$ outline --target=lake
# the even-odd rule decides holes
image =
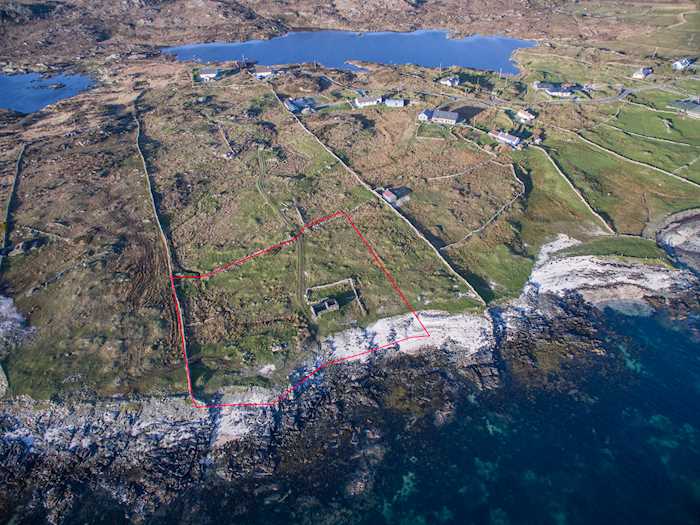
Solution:
[[[41,110],[48,105],[73,96],[90,88],[93,82],[89,77],[82,75],[74,75],[60,74],[49,77],[44,76],[38,73],[30,73],[26,74],[16,74],[10,75],[0,74],[0,108],[12,110],[22,113],[30,113]]]
[[[267,40],[254,40],[245,42],[196,44],[166,48],[162,51],[175,55],[179,61],[193,60],[203,62],[219,62],[244,59],[254,60],[263,65],[290,64],[317,62],[326,67],[350,70],[359,70],[347,61],[362,61],[386,64],[412,64],[432,68],[458,66],[515,74],[519,71],[511,58],[516,49],[536,46],[536,42],[496,36],[472,36],[460,39],[448,38],[447,31],[431,30],[422,30],[408,33],[386,32],[360,33],[341,31],[322,31],[294,32]]]

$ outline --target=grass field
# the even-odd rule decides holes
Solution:
[[[578,238],[603,233],[603,227],[566,182],[561,177],[540,150],[531,149],[519,154],[519,159],[524,169],[523,177],[527,188],[527,198],[522,215],[514,217],[512,220],[530,256],[536,256],[541,246],[559,232]]]
[[[519,294],[528,277],[535,258],[543,244],[554,239],[560,232],[583,240],[603,232],[600,224],[565,181],[555,171],[542,152],[531,149],[516,153],[515,157],[522,167],[517,170],[526,187],[525,197],[492,226],[457,248],[448,250],[450,257],[469,274],[471,282],[483,296],[490,300],[502,300]]]
[[[682,182],[655,172],[649,169],[620,160],[585,143],[572,135],[558,135],[551,132],[546,142],[549,153],[582,193],[594,209],[610,219],[619,233],[639,234],[647,223],[665,215],[700,205],[700,190]]]
[[[628,134],[612,127],[603,125],[598,127],[593,131],[583,132],[583,136],[595,143],[614,151],[626,157],[672,172],[679,169],[696,159],[700,154],[700,148],[674,143],[644,138]],[[700,164],[682,172],[682,176],[700,183]]]
[[[543,130],[544,146],[586,201],[621,233],[638,234],[668,214],[700,206],[700,189],[594,148],[562,128],[573,131],[614,152],[700,182],[700,128],[698,122],[668,109],[669,102],[697,93],[700,82],[691,75],[671,72],[670,60],[694,52],[700,13],[689,14],[681,25],[676,7],[587,2],[562,4],[563,15],[581,23],[585,14],[619,22],[627,32],[616,41],[610,31],[547,43],[517,52],[524,74],[502,78],[495,73],[451,68],[465,83],[455,90],[436,84],[437,72],[415,66],[372,66],[369,73],[294,70],[263,84],[242,73],[207,84],[192,84],[188,66],[162,63],[166,77],[139,71],[147,88],[137,105],[148,169],[178,272],[203,272],[292,236],[302,223],[341,210],[349,212],[415,308],[462,312],[482,309],[462,281],[451,274],[424,242],[298,125],[270,91],[270,84],[286,96],[314,95],[321,102],[342,104],[302,117],[302,121],[372,187],[408,187],[412,197],[400,211],[430,239],[443,252],[487,301],[499,303],[520,294],[542,245],[564,233],[583,242],[559,255],[601,255],[667,264],[666,256],[651,240],[604,235],[603,226],[539,150],[512,151],[499,146],[483,132],[496,127],[523,133]],[[56,231],[69,242],[52,240],[39,251],[7,258],[4,276],[8,292],[37,329],[37,336],[3,358],[12,393],[44,398],[90,390],[102,395],[184,391],[185,385],[162,257],[134,141],[132,116],[126,108],[121,131],[107,141],[105,135],[121,112],[112,105],[98,111],[116,114],[103,122],[84,107],[73,116],[76,122],[99,123],[93,136],[81,129],[80,139],[36,141],[42,153],[31,160],[21,185],[16,224]],[[371,261],[366,247],[342,219],[315,228],[300,242],[203,281],[178,282],[196,392],[208,395],[236,385],[280,386],[325,335],[408,311],[384,273]],[[338,312],[313,320],[300,290],[342,279],[353,279],[366,312],[350,301]],[[536,80],[593,84],[592,94],[575,103],[559,102],[528,87]],[[477,129],[418,124],[416,113],[427,106],[463,110]],[[358,111],[342,102],[356,97],[359,87],[373,93],[398,94],[412,101],[405,109],[375,107]],[[516,125],[509,113],[528,104],[539,116],[531,129]],[[512,161],[526,193],[479,232],[473,234],[522,189],[509,170]],[[629,103],[615,100],[622,87],[654,86],[658,88],[629,95]],[[628,78],[642,64],[654,66],[655,74],[644,82]],[[2,173],[12,169],[13,157],[2,154]],[[347,87],[321,82],[321,75],[331,76]],[[345,301],[349,293],[343,288],[328,293]],[[29,202],[28,194],[42,196],[38,203]]]
[[[204,87],[210,99],[204,104],[189,104],[192,94],[153,91],[144,96],[146,137],[154,146],[148,157],[158,191],[164,196],[159,204],[169,223],[177,260],[183,270],[204,272],[292,236],[303,223],[340,211],[349,211],[416,308],[438,308],[452,311],[478,307],[465,285],[453,276],[403,222],[390,213],[299,125],[266,88],[252,82],[248,92],[227,90],[224,84]],[[381,270],[372,263],[365,245],[341,218],[317,227],[303,236],[303,247],[290,246],[200,282],[180,283],[195,383],[198,393],[211,394],[227,385],[277,384],[305,358],[306,343],[351,326],[366,325],[379,318],[405,313],[408,309]],[[368,151],[375,138],[386,134],[380,122],[407,118],[405,112],[371,109],[360,112],[346,111],[308,117],[312,121],[325,118],[346,123],[354,141],[338,154],[355,167],[366,161],[354,153]],[[355,280],[367,313],[352,307],[313,320],[306,302],[300,299],[299,289],[349,278]],[[418,144],[412,134],[401,133],[405,144],[436,155],[430,147]],[[448,134],[452,147],[469,160],[475,155]],[[184,112],[179,118],[173,120],[173,113]],[[392,163],[391,153],[384,162]]]
[[[662,249],[652,240],[640,238],[610,236],[610,237],[597,238],[581,244],[565,249],[557,253],[558,256],[576,256],[583,255],[606,256],[629,257],[639,259],[647,259],[655,261],[660,261],[666,264],[671,264],[666,252]]]
[[[420,123],[416,132],[416,137],[419,138],[441,139],[445,140],[450,138],[449,128],[440,125],[434,124],[424,123]]]
[[[612,124],[624,130],[648,136],[681,142],[700,147],[700,131],[697,120],[678,115],[672,112],[655,113],[633,105],[625,105],[621,109],[617,118]],[[657,100],[655,105],[666,106]],[[652,101],[649,99],[645,99],[645,103]],[[673,101],[678,97],[671,97]]]

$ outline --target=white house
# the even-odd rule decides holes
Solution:
[[[459,114],[455,112],[439,110],[433,111],[431,121],[437,123],[441,124],[452,125],[456,124],[459,118]]]
[[[407,101],[405,99],[399,98],[384,98],[383,101],[384,105],[388,107],[402,107],[406,106]]]
[[[382,102],[382,97],[372,97],[366,96],[368,97],[361,97],[355,98],[354,103],[357,108],[363,108],[377,105]]]
[[[528,124],[532,123],[535,119],[536,118],[533,114],[526,110],[519,110],[516,115],[517,120],[522,123],[524,124]]]
[[[650,75],[653,73],[653,69],[650,67],[642,67],[633,73],[632,78],[637,79],[645,79]]]
[[[425,109],[419,113],[417,117],[419,121],[424,122],[428,122],[432,119],[433,111],[428,109]]]
[[[451,87],[455,87],[460,85],[460,81],[459,77],[455,76],[451,76],[449,77],[445,77],[440,79],[439,82],[440,84]]]
[[[555,85],[550,88],[546,88],[545,91],[548,94],[553,97],[567,98],[573,96],[573,90],[571,87],[563,85]]]
[[[537,90],[544,90],[548,94],[553,97],[567,98],[573,96],[574,92],[574,87],[570,84],[558,84],[547,82],[534,82],[533,87]]]
[[[672,63],[672,69],[675,71],[683,71],[687,69],[691,66],[693,62],[690,58],[684,57]]]
[[[490,136],[499,142],[510,146],[513,148],[517,148],[520,144],[521,140],[520,138],[501,131],[492,131],[488,133]]]
[[[268,66],[262,66],[256,65],[254,69],[254,75],[256,79],[261,80],[267,79],[275,75],[275,70]]]
[[[204,82],[209,82],[217,79],[221,71],[217,68],[211,67],[205,67],[200,69],[198,73],[199,78]]]

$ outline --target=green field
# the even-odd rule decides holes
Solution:
[[[458,249],[450,250],[449,254],[457,264],[468,272],[470,281],[487,300],[500,300],[517,296],[528,278],[535,258],[543,244],[552,240],[561,233],[582,239],[603,231],[601,225],[570,187],[558,174],[540,150],[528,149],[513,155],[522,166],[518,171],[526,187],[526,196],[498,221],[479,235],[475,236]]]
[[[442,125],[426,123],[420,123],[416,132],[416,137],[418,138],[441,139],[445,140],[451,138],[450,129],[447,127]]]
[[[639,259],[647,259],[655,261],[661,261],[667,264],[671,264],[666,252],[662,249],[652,240],[641,238],[621,237],[613,236],[593,239],[589,241],[563,250],[556,254],[560,256],[578,256],[582,255],[605,256],[628,257]]]
[[[546,142],[548,151],[561,168],[571,179],[594,209],[611,220],[619,233],[628,233],[639,234],[647,223],[669,214],[699,206],[700,202],[700,189],[646,168],[618,159],[587,144],[572,135],[562,135],[550,134]]]
[[[670,112],[656,113],[634,105],[625,105],[621,109],[617,119],[610,124],[628,131],[648,136],[681,142],[700,147],[700,127],[697,120]],[[669,101],[675,100],[679,97],[670,97]],[[656,101],[661,105],[665,107],[665,103]]]
[[[593,142],[629,158],[672,172],[691,162],[700,155],[700,148],[689,146],[682,144],[644,138],[636,135],[631,135],[610,126],[600,125],[593,131],[583,132],[583,136]],[[682,176],[700,183],[700,165],[694,165],[689,169],[682,172]]]

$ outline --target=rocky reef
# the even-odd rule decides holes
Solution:
[[[193,409],[186,398],[146,398],[70,403],[17,399],[4,401],[0,415],[0,520],[18,523],[68,523],[94,521],[94,509],[99,507],[104,523],[137,522],[213,523],[284,503],[306,508],[333,485],[350,497],[361,495],[375,484],[374,471],[385,455],[387,431],[422,426],[440,427],[453,418],[458,401],[479,392],[496,391],[507,383],[535,384],[549,388],[566,388],[566,374],[551,372],[581,366],[602,355],[595,327],[601,309],[608,306],[643,315],[653,308],[672,305],[676,313],[698,309],[698,279],[689,271],[596,257],[556,258],[553,248],[543,252],[519,300],[478,315],[422,312],[432,338],[364,356],[324,370],[275,408]],[[339,334],[323,343],[331,356],[343,356],[369,341],[380,341],[407,328],[407,317],[383,320],[364,331]],[[271,399],[275,393],[255,387],[237,395],[241,400]],[[208,500],[220,501],[218,510],[199,513],[205,493]]]

